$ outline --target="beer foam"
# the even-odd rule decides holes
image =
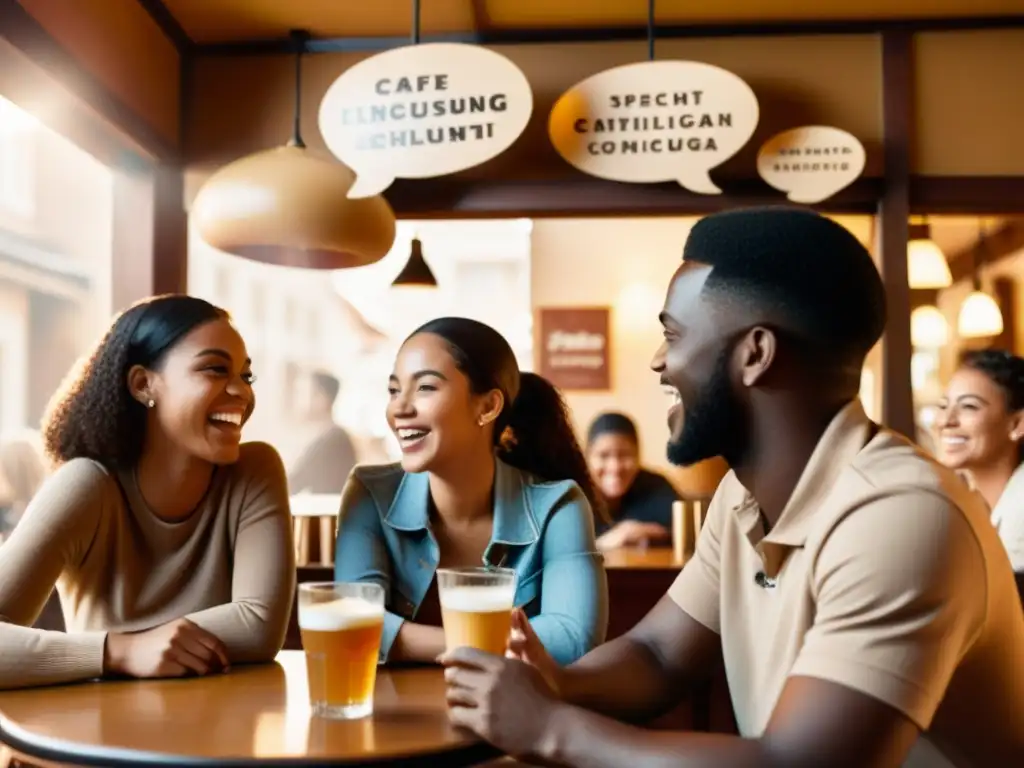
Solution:
[[[493,612],[509,610],[513,607],[515,589],[514,585],[495,585],[493,586],[461,586],[449,587],[440,591],[440,600],[442,608],[450,610],[465,612]]]
[[[361,598],[353,597],[345,597],[329,602],[300,605],[298,615],[298,621],[300,629],[325,632],[348,629],[375,624],[383,620],[384,608]]]

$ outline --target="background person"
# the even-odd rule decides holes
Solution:
[[[601,550],[670,543],[672,535],[672,505],[680,499],[678,493],[664,476],[643,468],[640,461],[639,438],[635,423],[625,414],[610,411],[595,418],[588,429],[586,453],[587,462],[596,487],[602,497],[611,520],[597,525],[597,545]]]
[[[1015,572],[1024,574],[1024,472],[1022,468],[1024,428],[1024,359],[1003,350],[970,351],[962,357],[960,366],[950,380],[944,398],[940,401],[938,418],[939,458],[944,464],[963,473],[970,484],[986,501],[991,511],[991,518],[1008,553]]]

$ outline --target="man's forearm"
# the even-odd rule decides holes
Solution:
[[[759,741],[729,735],[645,730],[563,703],[549,719],[547,731],[534,756],[545,763],[573,768],[620,768],[626,765],[642,765],[646,768],[701,768],[725,765],[735,768],[763,768],[772,764]]]
[[[614,718],[634,722],[644,722],[654,718],[671,708],[683,698],[685,691],[680,690],[680,681],[675,679],[653,650],[642,642],[623,636],[598,647],[562,672],[561,698],[568,703]]]

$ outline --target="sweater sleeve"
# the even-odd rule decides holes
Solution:
[[[271,661],[282,648],[294,599],[296,580],[295,554],[286,475],[280,457],[272,447],[263,443],[246,444],[244,477],[237,492],[243,494],[238,529],[233,551],[232,602],[189,614],[186,618],[220,638],[227,647],[230,660],[235,663]]]
[[[11,536],[0,548],[0,689],[6,689],[69,682],[102,676],[106,632],[68,633],[41,630],[32,628],[62,572],[81,561],[96,535],[102,514],[117,493],[115,482],[100,465],[86,459],[76,459],[65,464],[48,479],[34,497]]]

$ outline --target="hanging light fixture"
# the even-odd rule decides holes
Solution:
[[[909,226],[908,261],[908,278],[910,289],[930,289],[947,287],[952,284],[952,277],[946,257],[938,246],[931,238],[929,224]]]
[[[973,266],[973,291],[964,301],[960,309],[958,320],[958,333],[961,338],[986,338],[1000,335],[1004,329],[1002,313],[994,298],[981,290],[980,269],[983,258],[979,261],[976,255],[976,251],[972,251]],[[977,249],[984,253],[987,247],[984,229],[981,229]]]
[[[997,336],[1003,332],[1004,328],[1002,314],[993,297],[979,290],[974,290],[965,300],[961,307],[958,320],[958,335],[963,338],[981,338]]]
[[[436,278],[423,256],[422,243],[418,237],[414,237],[411,242],[411,249],[409,258],[404,267],[391,284],[394,287],[437,288]]]
[[[286,266],[320,269],[338,269],[362,266],[379,261],[390,251],[395,239],[395,216],[383,196],[350,199],[346,196],[356,177],[352,170],[332,157],[307,149],[300,132],[301,100],[301,57],[309,35],[297,31],[291,34],[296,49],[293,136],[287,145],[249,155],[220,168],[206,182],[195,199],[191,216],[202,239],[214,248],[256,261]]]
[[[921,349],[939,349],[947,343],[949,330],[947,321],[941,311],[935,305],[923,305],[914,309],[911,315],[911,337],[913,347]]]
[[[392,287],[401,288],[437,288],[436,278],[423,256],[422,244],[419,238],[414,236],[411,242],[410,256],[404,267],[391,283]],[[416,45],[420,44],[421,26],[420,17],[421,11],[420,0],[412,0],[412,21],[411,44]]]

